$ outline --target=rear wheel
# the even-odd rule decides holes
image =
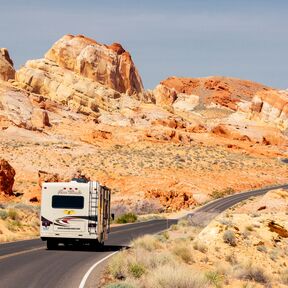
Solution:
[[[57,241],[53,239],[47,239],[47,248],[48,250],[52,250],[57,249],[58,245]]]

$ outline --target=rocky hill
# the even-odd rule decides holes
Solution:
[[[30,60],[16,72],[13,67],[13,63],[6,49],[1,49],[0,60],[0,158],[6,159],[16,172],[12,196],[2,192],[0,199],[38,203],[42,176],[39,170],[46,172],[48,179],[69,180],[75,169],[82,169],[85,174],[100,181],[113,189],[114,206],[129,210],[142,210],[168,211],[191,207],[210,198],[214,190],[235,192],[265,185],[287,182],[287,165],[280,160],[287,157],[287,91],[279,91],[257,83],[227,77],[179,78],[173,77],[161,82],[153,91],[145,91],[139,74],[129,53],[119,44],[105,45],[83,36],[65,35],[52,46],[42,59]]]
[[[179,220],[178,224],[173,226],[168,230],[159,235],[141,237],[133,241],[132,249],[123,250],[110,260],[107,271],[102,280],[106,284],[136,287],[192,287],[245,287],[262,287],[285,288],[288,284],[288,231],[287,214],[288,194],[287,190],[271,190],[266,195],[250,199],[233,207],[219,215],[206,228],[197,227],[190,218]],[[135,273],[131,267],[137,267],[137,273]]]

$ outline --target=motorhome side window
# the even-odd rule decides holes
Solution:
[[[82,196],[61,196],[56,195],[52,196],[52,208],[56,208],[73,209],[83,209],[84,205],[84,197]]]

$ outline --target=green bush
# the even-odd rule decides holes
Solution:
[[[8,217],[8,215],[7,211],[4,210],[0,210],[0,217],[3,221],[4,220]]]
[[[222,287],[223,278],[224,278],[222,274],[221,276],[218,272],[214,271],[208,271],[205,275],[209,283],[213,285],[214,287],[218,288]]]
[[[136,215],[133,213],[127,213],[122,215],[116,219],[116,223],[121,224],[129,223],[133,223],[137,221],[137,215]]]
[[[13,232],[17,231],[18,229],[22,227],[22,225],[20,221],[18,220],[14,220],[10,222],[9,220],[7,227],[8,229],[9,230]]]
[[[13,220],[20,220],[18,219],[19,217],[17,211],[14,209],[9,209],[8,213],[8,217]]]
[[[236,191],[233,188],[229,187],[227,188],[226,188],[222,190],[220,190],[214,189],[211,194],[208,194],[214,199],[222,198],[224,197],[232,194]]]
[[[144,266],[138,263],[130,263],[129,266],[129,273],[135,278],[140,278],[145,272],[146,271]]]

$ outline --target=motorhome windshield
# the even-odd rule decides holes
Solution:
[[[84,197],[82,196],[61,196],[56,195],[52,196],[52,208],[56,208],[73,209],[83,209],[84,205]]]

